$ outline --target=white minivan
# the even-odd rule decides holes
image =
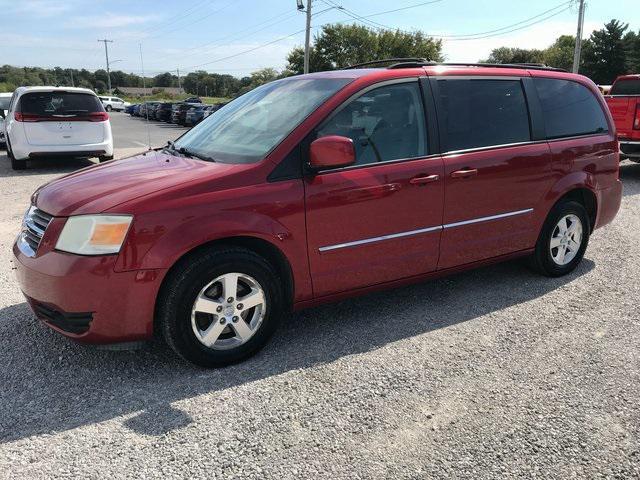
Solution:
[[[82,158],[97,157],[102,162],[113,158],[113,142],[109,116],[95,93],[89,89],[65,87],[19,87],[13,94],[5,121],[5,133],[7,145],[7,152],[14,170],[25,169],[27,160],[42,157],[65,157]]]

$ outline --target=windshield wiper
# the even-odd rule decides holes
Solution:
[[[172,152],[181,154],[187,157],[200,159],[206,161],[215,162],[215,160],[211,157],[206,156],[192,151],[184,147],[176,148],[174,141],[168,141],[166,146],[162,149]]]

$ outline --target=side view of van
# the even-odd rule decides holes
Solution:
[[[538,272],[551,277],[569,274],[581,262],[593,230],[611,222],[620,207],[619,153],[615,127],[603,97],[590,79],[550,68],[517,65],[439,64],[410,59],[379,68],[363,67],[291,77],[266,84],[230,102],[166,147],[128,159],[95,166],[52,181],[36,190],[13,249],[18,281],[36,315],[50,327],[75,340],[88,343],[127,343],[161,335],[181,357],[203,366],[221,366],[244,359],[264,346],[282,318],[293,310],[411,283],[518,257],[527,257]]]

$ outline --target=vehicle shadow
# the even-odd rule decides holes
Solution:
[[[27,169],[16,171],[12,170],[8,157],[0,154],[0,177],[19,177],[51,174],[62,175],[73,172],[86,167],[96,164],[98,162],[90,159],[49,158],[44,158],[36,160],[29,160]]]
[[[173,402],[283,374],[333,362],[343,357],[375,350],[392,343],[479,318],[514,305],[541,297],[575,280],[593,269],[595,264],[586,258],[576,271],[566,277],[550,279],[537,275],[523,266],[521,261],[513,261],[378,294],[373,294],[299,312],[283,324],[269,344],[257,355],[240,364],[216,370],[204,370],[181,361],[161,342],[156,340],[133,352],[108,351],[76,344],[49,330],[34,318],[24,302],[0,310],[0,338],[10,339],[0,350],[0,442],[9,442],[39,434],[59,432],[129,414],[123,425],[137,433],[154,436],[187,426],[193,421],[189,415],[173,406]],[[429,345],[429,335],[420,340]]]
[[[631,196],[640,194],[640,163],[626,161],[620,165],[620,178],[623,183],[623,196]]]

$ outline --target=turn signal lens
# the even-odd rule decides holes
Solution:
[[[56,244],[56,249],[59,250],[82,255],[92,255],[113,254],[119,252],[125,239],[133,217],[128,215],[81,215],[68,218]]]

